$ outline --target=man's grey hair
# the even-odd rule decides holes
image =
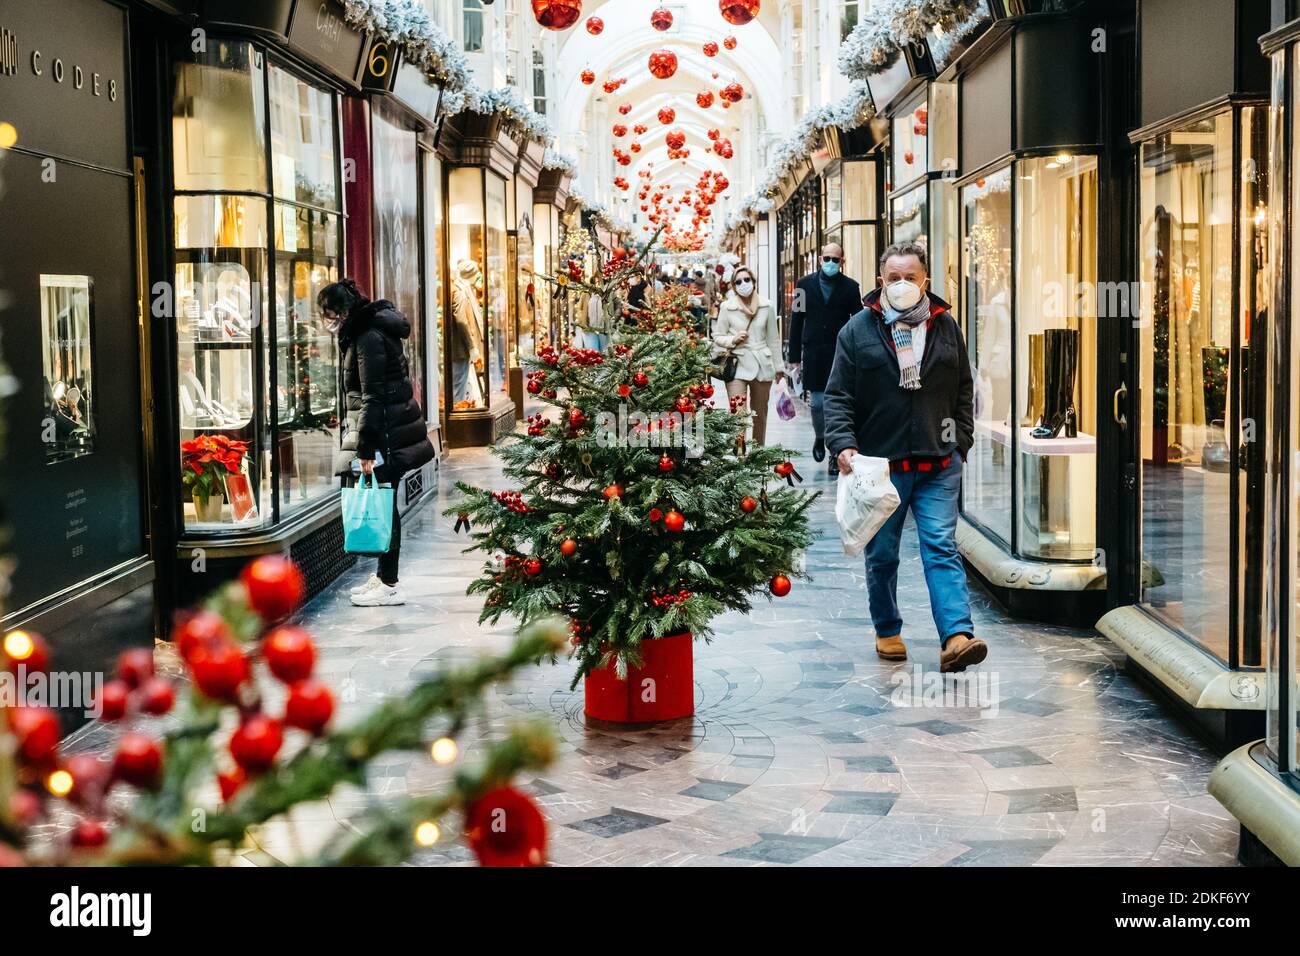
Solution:
[[[895,256],[905,257],[915,255],[928,276],[929,272],[928,254],[925,246],[916,242],[906,241],[891,244],[884,249],[879,259],[878,270],[880,274],[884,273],[888,259]]]

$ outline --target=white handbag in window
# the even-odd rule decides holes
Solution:
[[[855,455],[850,462],[852,470],[848,475],[841,474],[837,485],[836,518],[840,527],[845,554],[852,556],[859,555],[900,504],[900,497],[890,478],[889,460],[882,458]]]

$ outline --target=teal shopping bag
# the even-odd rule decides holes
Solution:
[[[367,476],[362,474],[357,484],[353,487],[342,489],[342,511],[345,551],[349,553],[377,555],[387,553],[390,547],[395,489],[388,487],[380,487],[372,472],[367,485]]]

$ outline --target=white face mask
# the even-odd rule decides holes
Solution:
[[[910,309],[919,302],[923,293],[921,287],[907,280],[898,280],[885,287],[885,294],[888,304],[896,310],[903,311]]]
[[[735,285],[735,289],[738,295],[742,297],[747,297],[752,294],[754,287],[754,282],[746,280],[742,280]]]

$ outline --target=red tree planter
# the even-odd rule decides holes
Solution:
[[[647,723],[691,716],[694,712],[694,696],[692,634],[685,633],[644,642],[641,646],[642,666],[629,668],[627,680],[619,680],[612,666],[593,671],[584,679],[585,715],[592,718],[615,723]]]

